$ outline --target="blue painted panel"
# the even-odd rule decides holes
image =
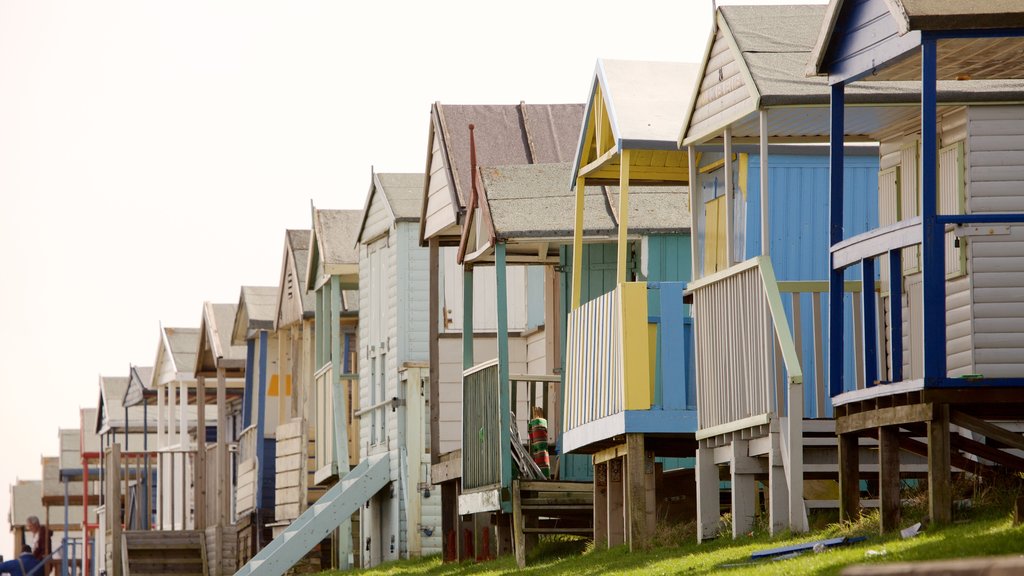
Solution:
[[[847,0],[841,9],[822,65],[829,73],[831,81],[853,79],[871,71],[882,64],[898,57],[917,46],[921,37],[916,31],[900,37],[897,21],[890,12],[886,0]]]
[[[828,248],[830,242],[829,223],[829,158],[825,155],[772,155],[769,160],[769,190],[771,201],[769,216],[771,258],[778,280],[828,280],[829,265]],[[878,158],[874,155],[847,155],[844,159],[843,235],[847,237],[876,228],[878,220],[877,182]],[[826,401],[825,414],[816,414],[816,377],[813,336],[812,300],[809,294],[801,298],[802,326],[802,355],[805,360],[804,387],[806,414],[812,417],[831,417],[831,403]],[[751,155],[749,162],[747,220],[745,247],[748,256],[760,253],[760,160],[758,155]],[[844,304],[844,332],[848,350],[844,357],[844,382],[847,389],[855,387],[855,366],[853,357],[852,314],[852,300],[846,296]],[[828,350],[827,320],[828,297],[821,294],[823,350]],[[789,298],[783,298],[787,314],[792,318],[792,306]],[[860,278],[859,270],[853,269],[848,278]],[[828,375],[828,360],[824,358],[823,373]]]
[[[276,440],[273,438],[265,438],[263,441],[262,478],[260,508],[267,510],[273,510],[275,505],[276,479]]]

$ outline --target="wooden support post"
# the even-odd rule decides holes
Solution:
[[[731,510],[734,539],[751,532],[753,528],[756,506],[755,477],[749,471],[752,458],[748,455],[748,441],[734,439],[731,444]]]
[[[879,452],[880,532],[885,533],[899,529],[901,516],[900,501],[900,488],[899,435],[898,426],[884,426],[878,428]]]
[[[108,456],[106,480],[107,484],[106,505],[106,515],[110,538],[109,546],[111,551],[110,564],[110,576],[123,576],[122,549],[121,488],[120,484],[121,469],[120,446],[115,443],[108,448]]]
[[[217,390],[216,394],[217,404],[217,515],[219,526],[227,526],[230,522],[229,518],[231,489],[229,471],[227,464],[228,454],[227,450],[228,438],[227,406],[226,395],[226,375],[223,368],[217,368]]]
[[[854,521],[859,516],[860,508],[859,473],[859,449],[857,435],[850,433],[838,435],[839,482],[840,496],[840,521]]]
[[[614,547],[625,543],[625,532],[623,467],[621,458],[613,458],[608,464],[607,514],[608,536],[608,547]]]
[[[621,283],[630,281],[627,277],[628,265],[628,226],[629,206],[630,150],[621,150],[620,155],[620,171],[618,217],[617,273],[616,282]]]
[[[720,523],[720,485],[718,468],[714,461],[713,449],[711,449],[702,440],[696,454],[697,497],[697,538],[699,542],[717,537]]]
[[[572,252],[573,261],[572,266],[570,305],[569,311],[573,311],[581,305],[582,277],[583,264],[582,264],[584,221],[585,191],[585,178],[579,176],[576,180],[575,203],[575,219]]]
[[[939,525],[949,524],[951,520],[951,511],[952,503],[949,422],[949,406],[945,404],[936,405],[934,419],[928,422],[927,426],[928,444],[928,472],[929,506],[931,519],[934,524]]]
[[[775,432],[771,434],[772,446],[769,455],[769,496],[768,500],[769,512],[770,533],[774,536],[790,527],[789,492],[781,450],[781,433]]]
[[[522,509],[522,499],[520,489],[520,481],[517,479],[512,481],[512,535],[514,542],[514,553],[517,565],[520,570],[526,567],[526,547],[525,534],[523,530],[525,526]]]
[[[442,304],[440,296],[440,285],[439,240],[436,236],[429,239],[429,247],[428,268],[429,272],[428,293],[429,375],[430,442],[430,465],[438,464],[440,456],[440,418],[439,369],[440,363],[439,338],[441,317],[440,310]],[[447,537],[444,536],[443,548],[447,547]],[[446,492],[442,491],[442,502]],[[446,552],[443,557],[449,558]]]
[[[196,445],[193,487],[194,485],[194,529],[203,531],[207,527],[206,504],[207,469],[206,454],[206,422],[205,415],[206,395],[205,376],[197,376],[197,392],[196,396],[197,410]],[[175,512],[172,498],[171,522],[173,526]],[[187,523],[187,519],[183,518],[183,528]]]
[[[461,540],[459,516],[457,510],[457,480],[444,482],[441,485],[441,498],[442,546],[444,562],[455,561],[459,560],[459,544]]]
[[[608,473],[609,467],[607,462],[594,464],[593,505],[593,534],[595,545],[599,548],[608,548]]]
[[[646,476],[646,453],[644,447],[644,434],[628,433],[626,437],[626,457],[628,496],[627,524],[630,552],[647,548],[653,535],[653,529],[649,528]],[[653,481],[653,469],[651,475]]]

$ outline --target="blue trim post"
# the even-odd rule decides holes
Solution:
[[[242,411],[243,429],[248,428],[252,422],[253,383],[253,373],[255,349],[255,339],[247,339],[246,365],[244,387],[244,399],[242,405]]]
[[[869,258],[862,261],[862,316],[865,387],[873,387],[878,380],[877,327],[876,297],[875,288],[875,258]]]
[[[831,85],[830,123],[830,245],[834,246],[843,240],[844,135],[845,89],[843,82]],[[829,348],[828,352],[829,394],[833,397],[843,392],[844,318],[843,302],[844,292],[844,269],[836,270],[830,257],[829,288]]]
[[[946,377],[945,281],[944,266],[944,228],[937,220],[937,71],[936,40],[927,36],[921,43],[922,89],[921,95],[922,141],[921,155],[922,161],[922,191],[921,204],[922,238],[923,308],[924,377],[926,386],[938,384]]]
[[[499,391],[501,466],[501,484],[502,488],[510,487],[512,478],[510,420],[511,405],[509,375],[508,315],[507,300],[506,247],[504,243],[498,243],[495,247],[496,293],[497,315],[497,345],[499,384]]]
[[[900,248],[889,252],[890,334],[889,342],[892,367],[891,382],[899,382],[903,380],[902,305],[902,253]]]
[[[686,392],[688,375],[686,369],[688,351],[685,346],[683,291],[684,282],[663,282],[658,285],[660,289],[660,311],[659,340],[662,390],[661,399],[662,408],[666,410],[682,410],[686,408],[687,402]],[[648,283],[649,287],[654,283]]]
[[[264,456],[265,428],[266,424],[267,366],[268,332],[261,330],[259,334],[259,373],[257,399],[258,403],[256,415],[257,427],[256,455],[257,459],[256,474],[256,496],[255,500],[257,509],[263,509],[263,476]]]

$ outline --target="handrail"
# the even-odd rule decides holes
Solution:
[[[857,235],[831,246],[832,264],[833,269],[838,270],[843,269],[864,259],[876,257],[887,254],[892,250],[903,248],[922,243],[922,218],[918,216],[899,221],[892,225],[876,229]]]
[[[773,267],[769,259],[760,255],[756,260],[761,275],[764,294],[767,299],[777,342],[781,351],[784,363],[790,384],[803,384],[803,373],[796,350],[791,329],[783,307]]]

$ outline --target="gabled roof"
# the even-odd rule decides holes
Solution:
[[[598,60],[592,81],[582,129],[578,136],[575,158],[568,185],[575,186],[575,179],[585,166],[607,154],[618,156],[624,150],[658,151],[678,154],[678,141],[697,79],[698,65],[692,63],[608,60]],[[598,130],[598,124],[603,124],[606,118],[611,135],[604,135],[605,129]],[[595,142],[599,131],[608,142]],[[611,146],[608,150],[601,149],[604,144]]]
[[[216,376],[218,368],[225,369],[227,377],[239,377],[245,374],[246,348],[242,346],[232,346],[231,341],[231,330],[237,310],[237,304],[216,304],[204,301],[197,350],[198,354],[194,372],[195,376]]]
[[[337,210],[313,209],[313,219],[305,282],[307,290],[312,291],[322,285],[331,275],[358,276],[358,261],[357,239],[362,213],[357,210]]]
[[[156,391],[152,387],[153,374],[154,370],[153,367],[142,367],[131,365],[129,371],[128,384],[121,403],[125,406],[134,406],[140,404],[146,397],[155,395]]]
[[[481,216],[463,227],[463,242],[471,244],[476,253],[465,255],[466,260],[473,261],[491,249],[496,242],[504,242],[511,247],[515,244],[542,241],[557,246],[571,241],[575,223],[575,193],[565,185],[573,165],[569,163],[480,167]],[[691,225],[687,206],[688,188],[680,186],[630,186],[629,232],[633,234],[678,233],[687,231]],[[618,188],[607,186],[586,186],[584,202],[584,238],[615,238],[619,221],[617,214]]]
[[[156,414],[147,414],[141,406],[127,408],[127,420],[123,400],[129,384],[129,377],[99,376],[99,395],[98,408],[96,415],[95,430],[97,434],[104,434],[110,432],[141,432],[145,430],[155,431],[157,423]]]
[[[181,379],[191,380],[194,376],[199,339],[199,328],[166,327],[161,326],[157,355],[154,364],[153,380],[150,385],[155,387],[162,363],[169,362],[174,373]]]
[[[900,39],[895,50],[912,49],[904,55],[916,60],[920,59],[912,48],[920,44],[920,32],[943,32],[1024,29],[1024,4],[1018,0],[874,0],[871,4],[879,4],[878,10],[888,14],[889,21],[881,24],[873,22],[870,30],[860,33],[869,34],[872,42],[882,41],[890,34]],[[939,61],[939,79],[952,79],[959,75],[967,75],[976,79],[1019,78],[1020,67],[1015,65],[1019,59],[1019,46],[1012,47],[1008,44],[1023,44],[1019,38],[1010,39],[979,38],[975,41],[953,40],[960,46],[944,55],[942,44],[951,40],[940,40]],[[843,0],[831,0],[825,13],[807,68],[807,74],[825,74],[825,60],[833,45],[837,25],[841,22],[845,7],[854,5]],[[997,58],[1016,70],[1013,76],[987,74],[992,58]],[[899,72],[889,71],[886,79],[907,79],[899,76]],[[992,53],[997,44],[999,54]]]
[[[290,324],[302,318],[310,318],[314,316],[315,310],[314,294],[306,289],[305,279],[307,275],[307,266],[309,262],[310,230],[287,230],[278,287],[275,315],[275,326],[278,327]]]
[[[478,165],[506,165],[566,162],[572,158],[583,116],[583,104],[458,105],[442,104],[438,101],[432,105],[426,171],[431,169],[433,139],[440,139],[441,159],[448,182],[453,221],[457,221],[469,200],[472,181],[472,172],[470,164],[469,125],[474,125]],[[430,182],[428,177],[423,184],[420,215],[421,219],[420,240],[425,242],[424,231]]]
[[[379,193],[386,206],[392,222],[407,221],[417,221],[419,217],[419,202],[423,187],[424,174],[415,173],[373,173],[370,187],[362,214],[357,243],[364,241],[363,234],[371,206],[375,196]]]
[[[275,317],[278,287],[271,287],[242,286],[231,336],[232,345],[245,345],[247,340],[255,338],[260,331],[273,330]]]

